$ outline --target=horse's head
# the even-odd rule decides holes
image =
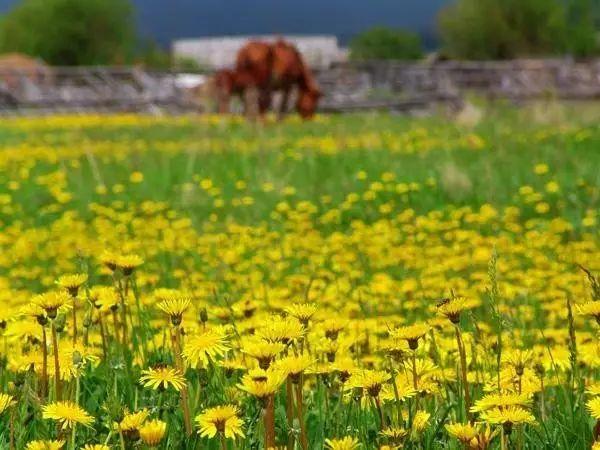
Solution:
[[[299,92],[297,101],[296,106],[297,111],[303,119],[308,119],[312,118],[315,113],[316,109],[318,105],[318,102],[322,95],[321,90],[314,88],[312,89],[304,90]]]

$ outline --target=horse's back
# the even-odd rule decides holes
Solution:
[[[241,83],[249,85],[264,86],[268,84],[270,80],[272,67],[272,50],[270,44],[260,41],[250,41],[243,47],[238,52],[236,63],[236,71]]]

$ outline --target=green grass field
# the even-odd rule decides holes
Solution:
[[[322,116],[307,124],[292,118],[284,123],[249,124],[238,118],[112,116],[5,119],[0,125],[0,343],[0,449],[261,449],[271,446],[292,449],[449,449],[470,448],[589,449],[597,435],[593,428],[600,419],[600,300],[599,273],[600,131],[591,109],[550,104],[537,108],[487,107],[481,119],[436,116],[416,118],[378,114]],[[144,377],[165,382],[158,389]],[[210,409],[221,405],[234,405],[228,411]]]

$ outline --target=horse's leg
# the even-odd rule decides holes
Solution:
[[[249,86],[244,92],[245,113],[248,120],[255,121],[258,116],[259,110],[259,89],[255,86]]]
[[[221,93],[218,97],[218,110],[220,114],[229,114],[230,110],[230,104],[231,98],[230,94],[226,93]]]
[[[259,102],[259,114],[263,117],[269,109],[271,106],[272,99],[271,92],[268,88],[265,88],[260,91]]]
[[[279,106],[278,117],[278,121],[284,120],[283,119],[285,115],[288,111],[288,107],[290,95],[290,88],[284,88],[282,94],[281,102]]]

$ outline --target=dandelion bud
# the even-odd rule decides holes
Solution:
[[[412,350],[416,350],[418,347],[418,339],[408,339],[408,344],[410,349]]]
[[[267,357],[263,358],[256,358],[258,359],[259,367],[264,370],[266,370],[270,367],[272,360],[272,358],[270,357]]]
[[[83,361],[82,355],[81,355],[79,351],[75,350],[74,352],[73,350],[72,361],[74,366],[80,366]]]
[[[0,330],[5,330],[7,325],[7,321],[5,320],[0,320]]]
[[[326,338],[327,338],[333,341],[337,340],[339,334],[339,330],[327,330],[325,334]]]
[[[545,374],[545,369],[544,365],[540,362],[537,362],[534,367],[536,373],[539,377],[543,377]]]
[[[25,372],[18,372],[15,377],[14,384],[17,389],[21,388],[25,382],[26,374]]]
[[[91,326],[92,322],[92,316],[90,312],[88,312],[84,318],[83,325],[85,328],[89,328]]]
[[[56,317],[54,321],[54,324],[56,328],[56,331],[60,333],[60,332],[64,331],[64,329],[66,325],[66,316],[61,314]]]
[[[339,372],[339,378],[341,383],[345,383],[350,377],[350,372],[345,370],[343,370]]]
[[[56,319],[57,315],[58,309],[54,307],[48,307],[50,308],[46,308],[46,312],[49,319],[53,320]]]
[[[48,323],[48,319],[45,315],[41,314],[40,314],[36,316],[36,320],[39,325],[44,326]]]
[[[516,366],[515,364],[515,369],[516,375],[521,376],[523,375],[524,371],[524,366],[521,364],[517,364]]]
[[[199,314],[199,321],[203,324],[205,324],[208,320],[208,316],[207,311],[205,307],[204,307],[200,309]]]

